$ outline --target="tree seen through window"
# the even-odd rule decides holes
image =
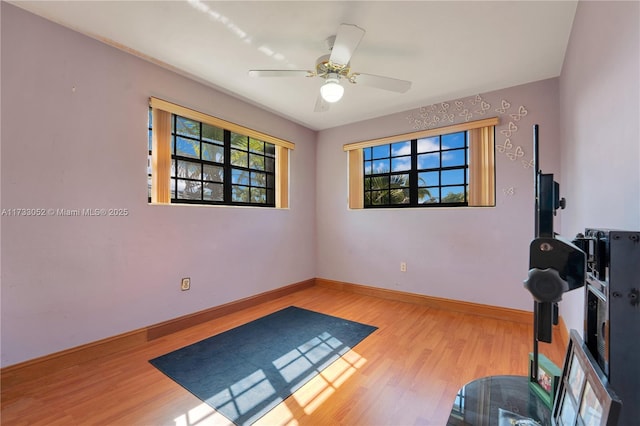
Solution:
[[[458,206],[467,205],[468,189],[468,131],[460,132],[363,148],[364,186],[364,207],[411,206]]]

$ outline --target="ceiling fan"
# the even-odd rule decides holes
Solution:
[[[336,35],[327,38],[327,44],[331,53],[317,58],[314,70],[250,70],[249,75],[253,77],[319,77],[325,80],[320,89],[320,93],[316,101],[315,112],[328,111],[330,103],[338,102],[343,96],[344,88],[341,84],[342,80],[354,84],[360,84],[400,93],[405,93],[413,84],[409,81],[376,75],[353,72],[350,67],[350,60],[365,33],[364,29],[352,24],[341,24]]]

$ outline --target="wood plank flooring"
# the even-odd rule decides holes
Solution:
[[[528,354],[531,350],[531,325],[469,315],[315,286],[254,307],[249,308],[146,343],[139,347],[79,364],[2,390],[1,424],[6,425],[159,425],[182,426],[225,425],[230,422],[148,363],[150,359],[240,325],[284,307],[293,305],[380,327],[351,351],[257,422],[264,425],[445,425],[458,388],[478,377],[507,374],[527,375]],[[541,344],[540,351],[558,365],[562,365],[565,349],[556,334],[553,345]]]

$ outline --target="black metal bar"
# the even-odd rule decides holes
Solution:
[[[530,381],[538,383],[538,367],[539,353],[537,336],[538,330],[538,302],[534,301],[533,318],[533,364],[530,370]]]
[[[535,208],[534,213],[534,232],[535,238],[539,238],[539,183],[538,181],[540,172],[539,167],[539,149],[538,145],[539,129],[539,125],[535,124],[533,126],[533,153],[534,187]],[[530,380],[536,383],[538,382],[538,363],[539,359],[538,340],[538,326],[539,319],[538,302],[534,301],[533,318],[533,364],[531,367],[530,376]]]
[[[534,165],[533,163],[534,177],[534,194],[535,202],[534,221],[535,221],[534,225],[535,229],[534,234],[536,238],[540,237],[539,232],[540,232],[539,225],[540,199],[539,201],[539,176],[541,172],[539,168],[539,150],[538,143],[539,131],[539,127],[536,123],[533,127],[533,157]]]

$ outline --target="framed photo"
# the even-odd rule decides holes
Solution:
[[[584,385],[585,374],[583,369],[578,360],[576,355],[573,353],[570,362],[569,370],[567,378],[567,384],[569,389],[574,396],[579,395]]]
[[[602,424],[603,409],[601,404],[589,382],[585,386],[579,414],[583,424],[586,426],[596,426]]]
[[[552,415],[555,426],[613,426],[617,424],[622,403],[609,386],[606,377],[591,354],[586,350],[582,339],[576,330],[571,330],[569,343],[557,394],[553,404]]]
[[[533,371],[533,354],[529,353],[529,361],[530,381],[529,385],[532,389],[550,409],[552,408],[561,373],[561,369],[543,355],[539,355],[538,360],[538,368],[537,377],[534,376]]]

